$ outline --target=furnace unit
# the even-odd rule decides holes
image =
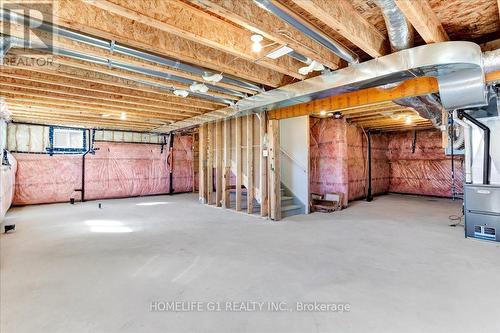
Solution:
[[[465,201],[465,236],[481,239],[500,242],[500,186],[490,185],[466,184],[464,187]]]

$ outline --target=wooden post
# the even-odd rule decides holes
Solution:
[[[213,160],[214,146],[213,123],[208,123],[208,130],[207,135],[208,139],[207,152],[207,180],[206,184],[207,188],[207,204],[213,204]]]
[[[199,128],[199,187],[199,201],[204,204],[207,202],[206,189],[206,166],[207,162],[206,158],[207,154],[206,138],[207,132],[207,124],[202,124]]]
[[[247,123],[247,144],[246,142],[247,150],[247,214],[253,214],[253,205],[254,193],[253,166],[254,159],[253,158],[253,121],[254,116],[251,114],[246,117]]]
[[[242,156],[241,147],[242,121],[241,117],[235,118],[236,124],[236,135],[235,133],[236,138],[235,149],[236,171],[236,210],[241,212],[241,201],[242,195],[241,191],[242,183]]]
[[[223,195],[222,198],[224,208],[230,208],[230,194],[228,190],[230,187],[231,163],[230,151],[231,147],[230,145],[231,141],[231,130],[230,132],[231,126],[231,119],[224,119],[224,136],[223,140],[224,144],[224,158],[223,162],[224,166],[224,171],[222,182]]]
[[[216,152],[215,150],[216,160],[216,206],[221,208],[222,202],[222,195],[223,191],[222,180],[223,176],[222,167],[222,122],[218,121],[215,125],[216,126],[215,131],[215,146]]]
[[[192,142],[193,166],[192,175],[193,179],[192,184],[192,192],[195,193],[196,191],[196,180],[195,182],[196,171],[195,173],[196,168],[199,168],[199,139],[197,142],[196,137],[198,136],[199,138],[199,134],[193,133],[192,136]]]
[[[259,153],[259,171],[260,180],[259,178],[260,196],[260,215],[263,217],[268,215],[268,200],[267,195],[268,191],[267,170],[267,158],[264,154],[264,152],[267,148],[265,140],[267,129],[267,112],[261,112],[259,120],[259,134],[260,138]]]
[[[271,219],[277,221],[281,219],[281,183],[280,160],[280,139],[279,120],[270,120],[268,133],[269,139],[269,180],[270,214]]]

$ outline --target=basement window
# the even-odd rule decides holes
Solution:
[[[85,131],[84,129],[71,129],[67,128],[51,127],[50,130],[50,140],[51,148],[52,152],[65,153],[84,153],[86,144]]]

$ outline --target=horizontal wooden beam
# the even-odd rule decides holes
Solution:
[[[72,68],[68,66],[58,66],[57,70],[33,67],[19,66],[10,67],[5,66],[1,71],[5,74],[13,73],[19,75],[23,75],[28,78],[42,77],[45,78],[53,78],[53,81],[59,83],[63,82],[69,85],[76,85],[81,88],[88,87],[91,89],[99,88],[101,92],[106,91],[124,96],[139,98],[179,109],[194,111],[199,110],[203,112],[207,110],[211,111],[218,108],[224,107],[225,105],[204,100],[189,98],[180,98],[163,89],[149,88],[145,88],[136,84],[132,81],[90,71],[82,71],[76,68]]]
[[[434,43],[448,41],[449,38],[441,23],[427,0],[395,0],[396,4],[406,17],[411,23],[426,43]]]
[[[421,77],[405,81],[396,87],[388,89],[378,88],[369,88],[343,94],[329,97],[291,106],[281,108],[270,111],[269,119],[281,119],[306,115],[309,115],[323,111],[333,111],[363,105],[367,105],[390,101],[398,98],[423,95],[438,92],[438,87],[437,80],[432,77]]]
[[[93,121],[97,123],[105,122],[114,123],[136,125],[141,125],[151,127],[156,127],[162,125],[162,122],[150,120],[141,120],[134,118],[123,120],[119,118],[104,117],[88,112],[87,113],[53,109],[41,109],[36,107],[26,106],[19,106],[13,105],[10,109],[13,114],[18,114],[23,113],[31,116],[34,121],[40,116],[45,116],[61,118],[65,117],[66,118],[76,120],[84,120]]]
[[[226,73],[252,81],[275,87],[281,86],[289,80],[283,74],[270,70],[251,62],[203,45],[148,26],[142,23],[113,14],[80,1],[68,0],[59,0],[53,14],[55,22],[61,26],[109,40],[116,41],[125,45],[135,47],[193,64],[208,68],[218,72]]]
[[[109,50],[96,47],[61,37],[57,35],[50,35],[43,32],[37,31],[37,33],[29,32],[29,40],[36,41],[40,39],[57,49],[68,50],[75,51],[86,55],[109,60],[116,63],[121,63],[145,69],[161,72],[168,75],[171,75],[198,82],[202,81],[202,76],[184,71],[168,66],[146,61],[141,59],[114,53]],[[25,39],[27,33],[24,27],[17,24],[9,24],[9,35]],[[255,94],[255,91],[233,84],[229,84],[222,81],[217,83],[217,86],[250,94]]]
[[[30,123],[37,124],[53,125],[68,126],[74,126],[87,128],[104,129],[126,130],[144,132],[152,132],[156,131],[154,126],[144,126],[123,124],[111,123],[97,123],[94,121],[90,121],[74,120],[63,118],[59,118],[48,116],[43,116],[37,117],[36,122],[30,115],[24,115],[21,114],[13,116],[13,120],[16,122]]]
[[[0,72],[1,81],[0,82],[0,87],[6,88],[11,87],[16,88],[33,90],[43,92],[52,93],[85,98],[92,97],[100,100],[113,102],[118,101],[125,104],[130,104],[134,106],[146,106],[153,110],[168,112],[174,115],[186,115],[186,113],[181,110],[176,112],[166,108],[161,107],[161,105],[152,103],[138,99],[134,99],[130,97],[125,98],[107,93],[100,93],[89,91],[83,89],[67,88],[53,84],[43,84],[35,82],[22,81],[18,79],[14,79],[3,76],[3,78]]]
[[[58,56],[51,56],[55,65],[64,65],[88,71],[104,74],[115,77],[132,81],[144,81],[143,85],[151,86],[156,84],[173,89],[189,90],[189,85],[186,84],[142,74],[138,73],[134,73],[129,71],[115,68],[110,69],[108,66],[85,62],[69,58]],[[237,101],[240,97],[217,91],[212,89],[206,94],[211,96]],[[35,57],[35,55],[24,55],[19,58],[25,59]],[[164,89],[164,95],[174,95],[171,91]],[[21,51],[16,50],[11,53],[19,54],[22,52]],[[197,98],[197,100],[204,100],[201,98]]]
[[[76,105],[73,103],[65,103],[61,102],[53,103],[42,102],[32,99],[19,99],[5,98],[6,102],[9,107],[13,106],[36,107],[52,110],[68,110],[68,112],[87,114],[87,113],[107,117],[105,115],[120,118],[123,113],[128,119],[141,119],[143,120],[148,119],[161,121],[163,123],[178,120],[180,117],[173,116],[160,113],[148,112],[139,112],[131,110],[126,111],[108,108],[94,107]]]
[[[337,69],[341,64],[340,58],[322,45],[314,41],[303,33],[266,10],[256,5],[254,1],[250,0],[226,1],[228,0],[189,0],[192,2],[217,15],[233,22],[249,30],[277,43],[288,46],[303,55],[319,62],[332,69]]]
[[[320,20],[359,47],[374,58],[382,56],[389,52],[389,46],[387,37],[382,34],[379,30],[358,13],[353,4],[347,0],[337,0],[333,1],[325,0],[291,0],[294,4],[298,6]]]
[[[392,101],[399,98],[417,96],[439,92],[437,79],[433,77],[420,77],[408,80],[393,88],[385,89],[378,87],[363,89],[312,101],[304,103],[285,107],[273,110],[269,112],[269,119],[282,119],[300,116],[317,114],[323,111],[335,111],[365,106],[369,106]],[[491,83],[500,81],[500,71],[485,74],[485,79],[487,83]],[[350,111],[345,111],[346,114],[356,112]]]
[[[30,91],[24,88],[2,87],[0,85],[0,93],[2,97],[14,99],[21,101],[33,102],[38,103],[42,103],[55,106],[61,103],[66,103],[71,105],[89,108],[103,108],[126,112],[131,111],[144,112],[145,114],[152,113],[156,113],[166,115],[173,118],[185,119],[190,117],[192,115],[181,115],[175,112],[144,108],[129,105],[115,102],[103,101],[96,99],[73,96],[69,96],[62,94],[57,94],[40,91]]]
[[[34,82],[51,85],[62,86],[69,88],[82,89],[89,91],[101,93],[106,91],[106,86],[102,86],[98,84],[85,84],[85,82],[77,82],[67,79],[46,75],[39,75],[32,73],[29,75],[20,75],[16,73],[3,71],[2,74],[9,78],[24,81]],[[168,103],[164,105],[157,100],[155,107],[164,107],[173,111],[182,112],[194,115],[201,114],[207,111],[194,108],[189,109]],[[141,97],[134,94],[126,94],[123,90],[123,94],[119,94],[122,96],[142,99]],[[107,92],[111,93],[113,92],[109,91]]]
[[[255,62],[264,67],[298,79],[306,78],[297,72],[302,65],[294,59],[289,57],[282,57],[275,60],[264,57],[259,53],[252,52],[251,45],[251,32],[193,7],[183,2],[170,0],[163,0],[159,2],[141,1],[107,0],[85,0],[86,2],[103,10],[177,36],[233,55],[249,61]]]

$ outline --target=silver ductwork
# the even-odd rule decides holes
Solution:
[[[426,95],[413,97],[402,98],[393,100],[393,102],[399,105],[413,108],[421,117],[431,120],[435,127],[440,125],[442,121],[442,116],[443,108],[441,104],[434,95],[430,94]]]
[[[404,50],[413,47],[414,37],[414,29],[396,4],[394,0],[375,0],[375,2],[382,12],[385,21],[391,47],[393,52]],[[430,95],[424,95],[426,96],[410,97],[394,100],[396,104],[413,108],[423,118],[431,120],[435,127],[439,127],[442,122],[442,116],[443,108],[436,96]]]
[[[262,8],[270,12],[317,42],[323,45],[342,59],[350,63],[359,63],[359,58],[356,53],[334,40],[305,23],[292,16],[275,4],[270,0],[254,0],[255,3]]]
[[[484,52],[483,55],[483,68],[485,73],[487,73],[500,70],[500,49],[496,49],[498,50]]]
[[[228,116],[241,115],[265,111],[287,106],[309,102],[313,100],[371,87],[378,87],[386,84],[399,82],[417,77],[425,76],[436,77],[439,83],[454,73],[467,72],[471,81],[483,82],[483,85],[467,85],[467,81],[461,81],[463,87],[467,92],[462,91],[463,98],[456,102],[453,98],[453,86],[440,84],[439,89],[442,104],[445,109],[453,109],[452,105],[461,104],[460,108],[466,108],[472,105],[486,105],[487,101],[484,95],[484,74],[482,70],[483,61],[480,47],[476,43],[460,41],[447,42],[430,44],[404,50],[358,64],[353,64],[344,68],[249,97],[238,101],[235,106],[219,110],[214,114],[219,117],[223,115]],[[158,128],[159,131],[180,129],[205,122],[198,117],[194,117],[188,122],[179,121],[166,128]],[[442,96],[450,96],[445,101]]]
[[[405,16],[397,6],[394,0],[376,0],[374,1],[381,10],[385,21],[390,43],[392,51],[395,52],[413,47],[414,29],[408,21]]]
[[[6,22],[10,22],[31,27],[36,27],[35,29],[58,36],[120,54],[181,70],[201,77],[208,74],[214,74],[209,70],[177,61],[150,53],[127,47],[115,42],[93,37],[61,27],[47,23],[31,17],[27,17],[5,9],[0,9],[0,19]],[[263,88],[253,83],[226,75],[225,74],[221,82],[237,86],[257,92],[261,92]]]

